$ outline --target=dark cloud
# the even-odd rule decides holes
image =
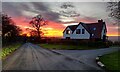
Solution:
[[[73,3],[70,2],[67,2],[63,3],[60,7],[64,9],[70,8],[74,8],[75,6],[71,4]]]
[[[18,10],[20,9],[15,6],[16,3],[8,2],[3,2],[2,5],[2,12],[6,13],[12,16],[21,16],[22,15],[20,10]],[[14,4],[14,5],[13,6],[13,4]]]
[[[60,12],[61,15],[65,17],[79,17],[81,15],[78,13],[74,10],[72,10],[76,7],[72,4],[74,3],[68,2],[63,3],[60,7],[62,10]]]
[[[46,13],[43,13],[43,15],[45,19],[54,21],[59,22],[59,15],[61,14],[54,12],[50,11]]]
[[[34,4],[33,5],[36,10],[45,11],[49,11],[48,5],[46,3],[38,2],[33,2],[30,4]]]
[[[23,11],[26,11],[38,14],[41,14],[45,19],[54,21],[58,22],[59,20],[59,15],[61,14],[51,11],[48,5],[46,4],[48,3],[42,2],[3,2],[2,7],[3,11],[9,15],[13,17],[17,17],[22,16],[28,19],[28,17],[32,17],[32,15],[28,16],[25,16],[23,13]]]
[[[85,16],[84,19],[88,21],[96,21],[98,19],[95,17],[89,17]]]
[[[79,22],[77,21],[71,21],[65,22],[59,21],[60,23],[65,24],[77,23]]]

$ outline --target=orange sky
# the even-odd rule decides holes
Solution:
[[[55,22],[51,21],[48,21],[48,24],[44,26],[41,27],[44,34],[44,36],[51,37],[62,37],[63,34],[62,33],[65,28],[66,27],[62,24]],[[22,33],[23,34],[25,34],[29,35],[29,31],[25,29],[29,28],[30,29],[35,29],[28,23],[30,22],[25,21],[25,19],[21,17],[18,18],[13,18],[13,19],[17,26],[18,26],[23,30]]]
[[[42,30],[44,34],[44,36],[51,37],[62,37],[63,36],[63,32],[66,27],[64,24],[56,23],[58,22],[48,21],[48,24],[42,27]],[[29,21],[26,21],[24,17],[21,17],[17,18],[13,18],[13,19],[17,26],[18,26],[23,30],[22,34],[27,34],[29,37],[29,31],[25,30],[27,29],[25,28],[34,29],[29,23]],[[108,33],[107,31],[107,36],[118,36],[118,32],[116,31],[114,31],[108,28],[110,26],[107,27]],[[91,22],[83,19],[80,21],[85,22]],[[114,28],[115,28],[115,27],[114,26]]]
[[[51,37],[62,37],[63,35],[63,31],[66,27],[68,25],[77,23],[82,22],[86,23],[97,22],[98,19],[103,19],[104,22],[105,20],[107,27],[107,36],[118,36],[118,31],[119,27],[117,25],[113,25],[113,23],[115,23],[113,19],[108,16],[109,14],[109,12],[106,12],[106,10],[108,6],[107,2],[67,2],[49,2],[3,2],[2,4],[2,8],[3,12],[4,12],[10,16],[16,24],[16,25],[20,27],[23,31],[21,34],[25,34],[29,35],[29,31],[25,29],[27,29],[27,28],[31,29],[35,29],[29,24],[31,18],[39,14],[41,14],[45,20],[48,20],[48,25],[42,27],[42,31],[44,32],[44,36]],[[69,5],[65,8],[63,7],[67,5]],[[71,7],[68,6],[71,5]]]

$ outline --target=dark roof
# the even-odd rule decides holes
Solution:
[[[67,26],[72,30],[72,34],[74,32],[78,25],[70,25],[72,26]]]
[[[78,25],[69,25],[71,26],[67,26],[65,30],[63,32],[69,27],[72,31],[72,34],[74,32]]]
[[[102,29],[104,24],[106,28],[105,22],[99,22],[97,23],[80,23],[90,34],[92,39],[93,38],[100,38],[101,36]],[[94,36],[91,35],[94,34]],[[95,30],[94,31],[94,29],[95,29]],[[107,31],[107,30],[106,29],[106,31]]]

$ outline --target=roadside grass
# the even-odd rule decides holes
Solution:
[[[103,55],[104,56],[100,57],[100,61],[105,65],[107,70],[120,70],[120,65],[119,67],[120,63],[120,60],[119,62],[120,56],[120,51],[116,51],[118,52],[112,52],[114,53]]]
[[[53,50],[51,49],[58,50],[81,50],[94,49],[98,49],[95,47],[91,47],[80,45],[69,45],[57,44],[39,44],[40,46],[44,48],[50,49]]]
[[[4,59],[4,58],[13,52],[23,44],[20,43],[16,43],[14,44],[13,44],[3,47],[1,52],[0,53],[0,58]]]

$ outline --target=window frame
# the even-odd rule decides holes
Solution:
[[[85,34],[85,29],[82,29],[82,34]]]
[[[76,29],[76,34],[81,34],[81,29]]]
[[[71,31],[70,30],[66,30],[66,34],[71,34]]]

